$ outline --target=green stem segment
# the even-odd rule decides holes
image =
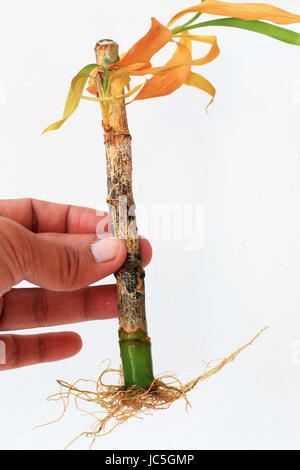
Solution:
[[[150,340],[145,333],[140,330],[136,333],[130,334],[125,333],[122,329],[119,332],[119,340],[122,362],[125,385],[127,387],[132,387],[136,385],[141,386],[148,389],[153,381],[153,371],[151,349],[151,345]]]

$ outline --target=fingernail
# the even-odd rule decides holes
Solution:
[[[120,240],[115,238],[107,238],[100,240],[95,243],[91,246],[91,250],[95,260],[97,263],[101,263],[109,261],[113,259],[117,256],[119,249]]]
[[[0,340],[0,365],[2,365],[6,364],[6,345],[4,341]]]
[[[109,238],[109,239],[112,238],[112,233],[110,232],[104,232],[106,233],[97,234],[98,241],[99,240],[101,240]]]

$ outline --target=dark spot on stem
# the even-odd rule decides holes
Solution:
[[[136,292],[135,294],[136,300],[140,300],[144,297],[143,294],[139,293],[141,292]]]
[[[130,293],[134,293],[136,290],[138,282],[138,276],[136,271],[132,270],[128,271],[126,271],[122,272],[122,279],[124,283],[126,290]]]

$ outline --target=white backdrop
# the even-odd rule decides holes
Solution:
[[[140,233],[152,237],[145,215],[155,204],[200,207],[204,238],[201,249],[182,240],[152,238],[154,253],[152,264],[147,270],[147,306],[156,372],[171,370],[187,381],[201,372],[204,360],[221,358],[235,350],[268,324],[270,329],[223,371],[202,384],[190,396],[193,406],[187,415],[183,402],[143,420],[134,420],[96,443],[95,448],[118,449],[226,449],[299,448],[300,390],[300,227],[299,214],[300,192],[300,150],[299,131],[300,109],[300,49],[245,31],[212,28],[206,31],[218,36],[222,54],[215,62],[202,67],[201,71],[217,88],[216,100],[206,115],[207,94],[185,87],[166,98],[134,103],[127,108],[133,139],[136,206],[143,208],[139,225]],[[15,0],[2,4],[0,22],[0,112],[1,198],[30,197],[105,209],[106,188],[105,161],[98,104],[82,102],[77,112],[60,131],[39,137],[43,128],[61,116],[70,81],[81,67],[94,61],[93,46],[98,39],[109,37],[120,43],[121,52],[126,50],[148,29],[152,15],[165,24],[173,13],[191,4],[185,0],[119,1],[109,2],[109,9],[99,0],[53,0],[49,2]],[[32,426],[56,418],[61,407],[46,402],[46,396],[57,391],[56,378],[71,380],[81,377],[96,378],[101,360],[110,357],[118,367],[117,320],[66,326],[82,335],[84,346],[79,355],[65,361],[2,373],[0,392],[0,445],[2,449],[60,449],[75,435],[88,428],[92,420],[71,409],[64,421],[35,431]],[[272,4],[300,13],[298,0],[273,0]],[[90,442],[84,438],[72,447],[86,449]],[[292,27],[300,32],[299,24]],[[199,47],[201,54],[208,49]]]

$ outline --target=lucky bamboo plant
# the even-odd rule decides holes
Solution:
[[[62,389],[59,397],[69,400],[71,393],[88,401],[94,401],[107,409],[107,416],[98,422],[91,435],[96,436],[103,432],[105,424],[113,417],[118,424],[146,408],[164,408],[177,399],[185,396],[196,384],[219,370],[227,363],[233,360],[243,347],[214,367],[210,367],[198,378],[185,385],[178,380],[153,376],[151,345],[146,322],[145,303],[144,272],[135,215],[132,185],[132,164],[131,141],[126,114],[127,98],[131,98],[130,102],[169,95],[185,84],[207,92],[213,101],[216,91],[212,84],[201,75],[192,71],[192,67],[206,64],[216,59],[220,52],[216,36],[190,34],[196,29],[211,26],[224,26],[253,31],[293,45],[300,45],[300,34],[273,24],[282,25],[300,22],[300,16],[270,5],[254,3],[230,3],[214,0],[204,0],[199,4],[186,9],[174,15],[166,26],[153,18],[150,31],[120,57],[117,43],[112,40],[104,39],[98,41],[95,48],[96,62],[83,68],[73,79],[62,119],[46,128],[44,132],[57,129],[65,122],[76,109],[81,99],[99,102],[101,106],[107,167],[107,183],[112,235],[124,239],[127,249],[127,259],[121,269],[115,273],[117,284],[119,319],[119,340],[122,363],[123,382],[118,386],[105,386],[102,381],[102,373],[96,384],[95,392],[80,389],[76,383],[71,385],[59,380]],[[175,53],[165,65],[153,68],[150,61],[157,52],[170,42],[175,46]],[[203,58],[192,58],[192,41],[210,44],[210,50]],[[227,17],[198,23],[202,14],[224,15]],[[131,77],[150,77],[145,80],[130,89]],[[189,13],[195,14],[182,25],[173,26],[176,22]],[[87,83],[90,96],[82,95]]]

